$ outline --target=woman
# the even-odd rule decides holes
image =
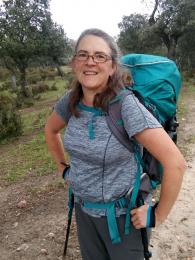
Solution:
[[[118,62],[119,53],[116,45],[109,35],[98,29],[90,29],[83,32],[76,43],[75,54],[72,60],[72,67],[76,80],[73,90],[62,98],[55,106],[53,112],[47,121],[45,128],[45,135],[48,146],[56,162],[59,172],[63,172],[67,164],[64,159],[64,149],[60,137],[60,130],[67,126],[64,137],[64,146],[70,157],[70,167],[68,171],[68,179],[76,199],[75,205],[78,236],[83,260],[133,260],[144,259],[142,242],[139,228],[146,227],[149,204],[131,210],[131,218],[132,226],[128,235],[124,234],[126,207],[115,207],[115,211],[119,233],[117,237],[113,237],[110,230],[109,215],[111,211],[107,205],[112,205],[112,203],[124,197],[133,186],[135,179],[137,164],[134,154],[128,151],[113,135],[107,125],[105,117],[109,103],[123,88],[122,74]],[[123,99],[121,112],[124,126],[129,136],[134,138],[139,143],[140,147],[145,146],[161,163],[163,167],[163,177],[159,203],[154,212],[156,226],[162,223],[169,213],[176,199],[180,189],[185,166],[185,161],[178,149],[157,121],[133,95],[129,95]],[[68,97],[71,114],[70,120],[66,122],[67,108],[64,104]]]

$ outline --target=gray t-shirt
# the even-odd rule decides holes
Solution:
[[[133,187],[137,168],[137,164],[133,153],[129,152],[116,138],[111,132],[106,121],[105,115],[98,109],[80,104],[78,108],[80,111],[80,117],[77,118],[73,116],[70,118],[64,134],[64,146],[70,157],[70,165],[69,180],[73,191],[77,199],[85,201],[96,202],[109,202],[117,199],[125,195],[129,189]],[[162,126],[159,123],[138,100],[134,95],[129,95],[124,98],[122,105],[122,117],[125,128],[130,138],[131,137],[147,128],[158,128]],[[64,103],[67,98],[65,94],[57,103],[54,108],[55,112],[58,113],[65,121],[65,114],[67,113]],[[85,209],[85,211],[94,216],[103,215],[107,214],[105,210],[89,209]]]

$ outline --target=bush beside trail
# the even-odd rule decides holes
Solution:
[[[0,135],[0,140],[5,139],[5,138],[14,136],[14,137],[18,136],[22,134],[22,126],[21,119],[19,113],[17,113],[16,108],[16,98],[17,96],[13,94],[11,94],[7,91],[2,91],[4,92],[0,92],[0,130],[1,128]]]

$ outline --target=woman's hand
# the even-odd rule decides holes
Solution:
[[[133,226],[137,229],[143,228],[146,227],[147,223],[147,218],[149,206],[150,205],[147,204],[143,205],[139,207],[132,210],[131,211],[131,219]]]
[[[152,207],[147,204],[141,206],[132,210],[131,211],[131,219],[133,226],[137,229],[148,227],[157,227],[165,220],[159,219],[156,208],[157,210],[158,203],[157,203],[153,206]]]

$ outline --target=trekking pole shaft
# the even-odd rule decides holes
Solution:
[[[144,250],[144,256],[145,260],[149,260],[150,259],[152,255],[148,248],[148,238],[147,229],[145,228],[141,228],[141,234],[142,242]],[[140,207],[140,206],[144,205],[144,201],[142,196],[140,193],[138,196],[137,202],[137,206]]]
[[[67,251],[68,242],[70,230],[71,223],[71,219],[69,219],[68,222],[67,226],[66,235],[64,246],[63,258],[64,257],[65,258]]]
[[[70,230],[72,220],[72,216],[74,205],[74,195],[71,190],[70,188],[69,191],[69,205],[68,220],[66,232],[66,236],[64,244],[63,259],[64,260],[66,257],[68,243]]]

